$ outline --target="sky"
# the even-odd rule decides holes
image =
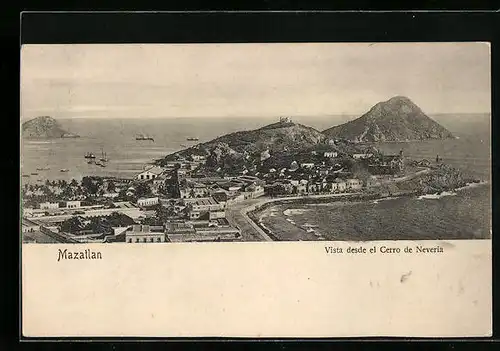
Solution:
[[[450,113],[489,113],[491,97],[490,68],[490,48],[488,43],[272,43],[268,44],[127,44],[23,45],[21,51],[21,113],[23,120],[47,114],[55,118],[100,117],[146,117],[169,118],[174,117],[289,116],[361,115],[377,103],[398,95],[407,96],[427,114]]]

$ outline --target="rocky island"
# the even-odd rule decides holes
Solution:
[[[66,138],[79,138],[80,136],[76,134],[67,131],[63,129],[59,122],[53,118],[49,116],[40,116],[25,122],[22,125],[22,135],[24,138],[43,139]]]
[[[429,117],[415,104],[409,98],[402,96],[396,96],[386,101],[378,103],[362,116],[354,120],[328,129],[322,132],[328,137],[333,138],[343,138],[357,142],[382,142],[386,141],[397,142],[414,141],[421,140],[454,138],[451,132]]]

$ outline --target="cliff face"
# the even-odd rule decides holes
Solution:
[[[386,101],[378,103],[362,116],[354,120],[341,125],[330,128],[323,132],[328,138],[341,138],[359,142],[396,141],[405,141],[420,140],[453,138],[453,135],[445,128],[422,112],[423,111],[407,97],[397,96]]]
[[[70,133],[64,130],[61,126],[56,120],[51,117],[47,116],[41,116],[28,121],[22,124],[22,136],[26,138],[42,138],[46,139],[53,138],[67,138],[78,137],[78,135]]]

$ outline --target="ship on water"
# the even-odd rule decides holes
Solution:
[[[191,141],[197,141],[200,139],[197,137],[189,137],[187,138],[186,139],[186,140]]]
[[[60,172],[64,172],[65,174],[65,172],[69,172],[69,169],[64,169],[66,168],[62,169],[61,168]]]
[[[106,154],[103,150],[102,148],[101,150],[101,156],[100,161],[104,162],[108,162],[109,160],[106,155]]]
[[[37,171],[41,171],[50,170],[50,167],[43,167],[39,168],[36,168]]]
[[[89,159],[95,159],[95,155],[93,153],[87,152],[84,157],[84,158]]]
[[[140,134],[136,136],[136,140],[143,141],[149,140],[154,142],[154,138],[153,137],[142,134]]]

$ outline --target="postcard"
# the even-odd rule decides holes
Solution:
[[[21,161],[22,321],[24,337],[346,337],[365,336],[446,337],[489,336],[492,332],[491,241],[492,233],[491,156],[490,137],[491,111],[490,44],[485,42],[375,43],[115,44],[22,45],[21,52]]]

